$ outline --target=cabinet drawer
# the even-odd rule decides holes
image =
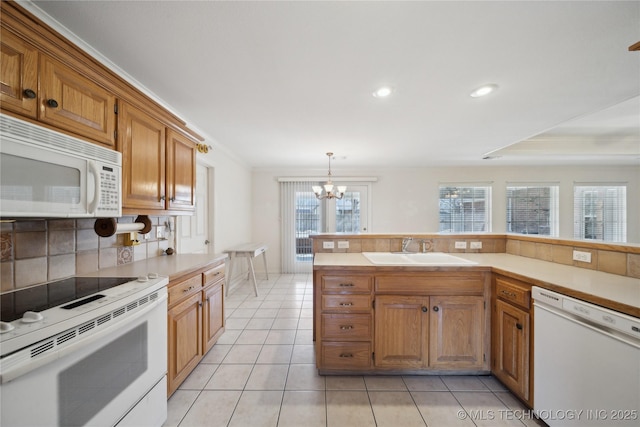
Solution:
[[[452,272],[445,273],[437,272],[432,272],[422,275],[407,275],[397,274],[376,276],[375,283],[375,291],[381,293],[399,293],[413,295],[482,295],[484,291],[484,278],[483,273],[477,272],[462,273]]]
[[[371,314],[325,314],[322,314],[322,340],[329,340],[334,339],[348,341],[362,341],[371,340],[372,334],[372,318]]]
[[[322,295],[322,310],[356,311],[371,310],[371,295],[356,294],[351,295]]]
[[[193,293],[200,291],[202,287],[202,277],[199,273],[198,275],[180,282],[171,285],[168,290],[169,295],[169,299],[168,304],[170,305],[181,300],[184,297]]]
[[[330,276],[322,276],[322,291],[349,292],[370,292],[372,288],[372,276],[345,275],[341,276],[332,275]]]
[[[216,282],[223,279],[225,270],[225,263],[219,265],[208,270],[203,273],[203,282],[205,285]]]
[[[518,284],[514,282],[508,281],[502,278],[496,278],[496,297],[520,306],[529,310],[530,306],[531,290],[528,286]]]
[[[372,355],[371,344],[368,342],[323,342],[321,350],[321,364],[320,369],[335,369],[340,370],[363,369],[371,368],[372,362]]]

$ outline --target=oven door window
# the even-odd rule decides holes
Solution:
[[[110,402],[139,378],[148,368],[147,363],[148,359],[147,326],[145,322],[115,340],[110,342],[58,374],[58,411],[59,417],[58,424],[62,426],[77,426],[84,425],[103,409]]]

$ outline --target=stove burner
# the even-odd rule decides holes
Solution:
[[[74,300],[92,295],[98,292],[136,280],[136,278],[90,277],[74,277],[0,295],[0,322],[11,322],[21,318],[25,312],[30,311],[38,312],[61,305]]]

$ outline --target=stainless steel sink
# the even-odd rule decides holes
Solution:
[[[467,260],[450,254],[439,252],[415,253],[370,252],[363,252],[362,254],[371,262],[376,265],[416,265],[431,266],[474,265],[478,263]]]

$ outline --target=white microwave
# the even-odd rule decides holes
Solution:
[[[121,153],[0,113],[0,217],[5,219],[14,218],[60,218],[118,217],[122,215],[121,200],[122,162]]]

